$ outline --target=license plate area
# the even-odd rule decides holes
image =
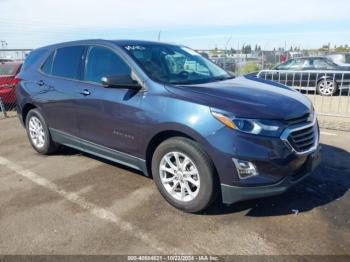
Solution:
[[[321,157],[320,156],[320,152],[321,151],[317,150],[316,151],[309,155],[306,160],[305,162],[299,170],[294,174],[290,177],[291,182],[292,181],[296,181],[300,179],[306,175],[310,173],[319,165]]]

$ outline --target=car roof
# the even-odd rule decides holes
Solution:
[[[308,56],[310,57],[304,56],[306,57],[302,57],[292,58],[293,59],[304,59],[302,60],[311,59],[329,59],[327,57],[317,56]]]
[[[130,40],[124,39],[126,40],[115,40],[95,39],[87,39],[85,40],[81,40],[65,42],[55,44],[42,47],[37,49],[57,48],[66,46],[79,45],[84,45],[103,44],[110,43],[114,44],[118,46],[135,45],[156,45],[154,44],[161,45],[176,45],[174,44],[167,43],[155,41],[139,40]]]

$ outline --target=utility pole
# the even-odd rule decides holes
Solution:
[[[2,48],[2,49],[6,48],[8,44],[6,40],[0,40]]]
[[[8,45],[7,41],[5,40],[0,40],[1,45],[2,49],[5,49]]]
[[[229,43],[232,38],[232,36],[230,36],[227,41],[224,49],[224,68],[226,71],[226,61],[227,47]]]

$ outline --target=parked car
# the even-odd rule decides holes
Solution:
[[[217,65],[224,69],[225,70],[234,73],[236,69],[236,63],[234,59],[235,58],[229,57],[220,57],[216,58],[213,58],[213,62]]]
[[[4,63],[0,63],[0,97],[5,106],[10,107],[10,108],[15,106],[16,100],[16,95],[15,88],[18,83],[18,78],[17,80],[16,76],[19,72],[22,65],[22,63],[20,62],[2,62]]]
[[[278,65],[271,70],[262,71],[258,75],[258,77],[275,81],[300,90],[307,90],[316,91],[318,94],[326,96],[334,96],[339,90],[348,89],[350,85],[350,68],[341,66],[339,66],[330,60],[324,57],[304,57],[302,58],[291,59],[282,64]]]
[[[37,49],[31,52],[22,68],[17,93],[17,103],[18,117],[26,129],[30,143],[37,152],[44,154],[52,154],[62,145],[72,147],[142,171],[145,175],[153,177],[159,191],[170,204],[188,212],[198,212],[212,204],[217,197],[228,204],[247,199],[269,196],[282,193],[311,173],[319,162],[319,126],[310,100],[298,92],[283,85],[257,78],[235,78],[188,47],[153,42],[122,40],[117,41],[97,40],[85,40],[53,45]]]

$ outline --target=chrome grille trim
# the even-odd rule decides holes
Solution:
[[[288,119],[283,121],[288,127],[291,126],[293,126],[301,124],[306,124],[310,122],[308,118],[309,118],[310,114],[311,113],[307,113],[300,117]]]
[[[317,149],[319,142],[319,134],[317,126],[317,119],[315,114],[312,123],[306,124],[298,125],[294,127],[289,127],[284,130],[280,137],[280,138],[287,146],[289,148],[296,154],[299,155],[303,155],[308,154],[315,151]],[[314,137],[314,140],[312,146],[306,150],[300,150],[294,146],[290,143],[289,138],[293,132],[301,131],[302,130],[308,129],[311,128],[312,132],[309,131],[305,133],[302,134],[305,135],[311,135],[311,133]],[[310,146],[310,143],[307,143],[307,139],[306,142],[304,146]],[[298,139],[298,134],[294,136]],[[304,141],[300,141],[298,142],[302,142]]]

